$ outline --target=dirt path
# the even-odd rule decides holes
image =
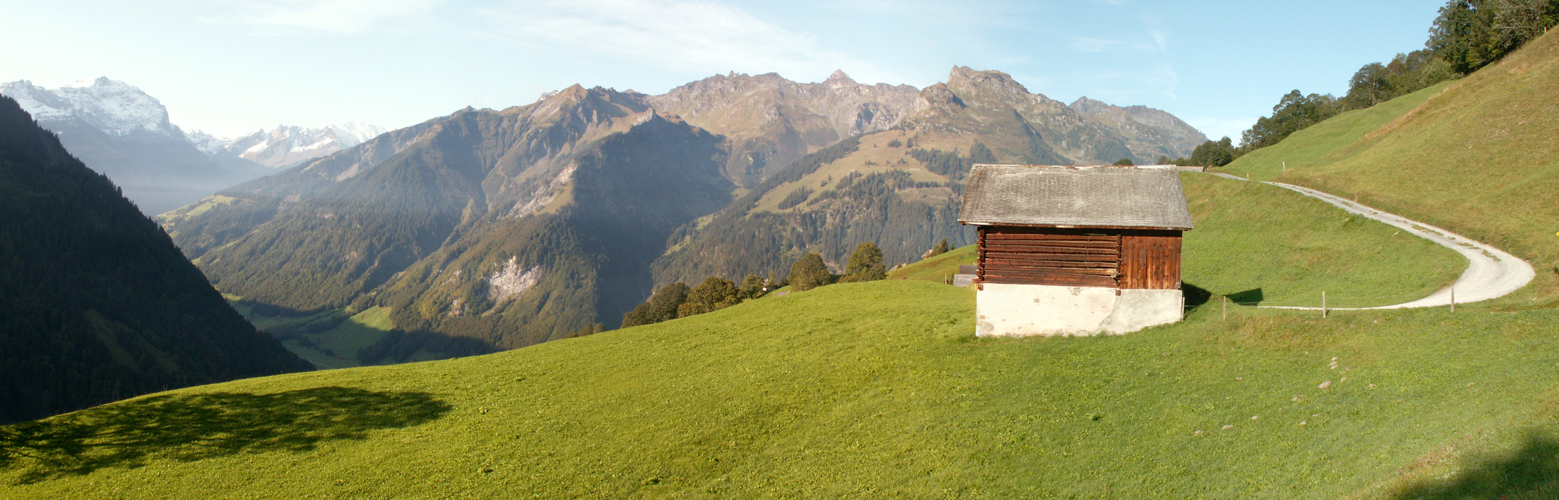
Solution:
[[[1335,310],[1388,309],[1444,306],[1451,304],[1453,292],[1456,303],[1469,303],[1502,297],[1527,285],[1535,276],[1534,268],[1523,260],[1491,246],[1442,229],[1368,207],[1343,198],[1312,189],[1285,183],[1258,181],[1267,184],[1291,190],[1326,202],[1349,212],[1391,225],[1456,251],[1469,259],[1470,265],[1453,284],[1425,298],[1401,304],[1366,308],[1330,308]],[[1213,173],[1218,176],[1243,181],[1247,179],[1221,173]],[[1315,310],[1319,307],[1280,307],[1288,309]]]

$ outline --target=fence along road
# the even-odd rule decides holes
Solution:
[[[1413,308],[1446,306],[1451,304],[1453,295],[1456,303],[1467,303],[1493,299],[1507,295],[1529,284],[1535,277],[1535,270],[1529,263],[1497,248],[1430,225],[1411,220],[1401,216],[1377,210],[1331,194],[1300,186],[1278,182],[1254,181],[1287,189],[1321,200],[1346,211],[1388,224],[1456,251],[1469,259],[1470,265],[1452,285],[1424,298],[1400,304],[1363,308],[1326,308],[1330,310],[1359,310]],[[1318,307],[1261,306],[1287,309],[1320,310]],[[1247,179],[1224,173],[1212,173],[1217,176],[1242,181]]]

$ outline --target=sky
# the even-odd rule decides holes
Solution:
[[[532,103],[544,92],[578,84],[657,94],[714,74],[775,72],[794,81],[817,82],[840,69],[860,83],[910,84],[920,89],[944,80],[953,66],[1006,72],[1032,91],[1067,103],[1084,96],[1121,106],[1144,105],[1173,113],[1212,138],[1238,136],[1291,90],[1344,95],[1348,80],[1362,65],[1421,48],[1442,1],[1203,1],[793,0],[784,2],[717,0],[259,0],[139,1],[52,0],[10,3],[0,21],[0,83],[24,79],[51,88],[103,76],[133,84],[164,103],[175,125],[230,138],[281,124],[311,126],[352,121],[398,129],[470,106],[496,109]]]

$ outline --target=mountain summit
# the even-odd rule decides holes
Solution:
[[[659,110],[676,115],[694,125],[724,136],[730,141],[730,159],[726,168],[727,176],[745,186],[754,185],[803,155],[851,136],[888,129],[918,109],[917,89],[909,85],[858,84],[839,70],[821,83],[796,83],[773,73],[752,76],[736,73],[713,76],[678,87],[663,95],[648,97],[645,102]]]
[[[355,146],[386,132],[383,128],[372,125],[350,122],[314,128],[280,125],[269,131],[262,130],[221,144],[207,144],[205,151],[219,162],[241,159],[275,169],[285,169],[309,160],[327,155]],[[196,138],[192,135],[191,142],[197,142]]]
[[[921,90],[907,85],[859,84],[840,71],[819,83],[797,83],[773,74],[711,76],[657,96],[576,85],[543,95],[536,103],[497,111],[470,108],[398,130],[231,189],[161,217],[165,228],[220,289],[260,303],[303,311],[334,309],[387,312],[399,331],[473,337],[503,349],[565,337],[599,323],[612,327],[659,284],[776,271],[780,278],[799,255],[817,250],[834,263],[861,241],[876,241],[891,262],[908,262],[940,239],[965,240],[955,218],[964,175],[971,161],[1082,163],[1186,154],[1195,146],[1182,138],[1155,142],[1159,124],[1136,121],[1130,111],[1085,113],[1028,91],[1005,73],[956,68],[948,83]]]
[[[198,200],[222,188],[269,173],[251,164],[238,163],[218,165],[199,150],[179,127],[170,123],[166,109],[157,99],[126,83],[101,77],[89,83],[80,83],[55,89],[46,89],[25,80],[0,84],[0,94],[11,97],[43,127],[58,134],[64,146],[90,168],[109,176],[145,214],[155,215]]]

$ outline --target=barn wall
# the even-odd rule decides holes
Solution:
[[[978,278],[984,283],[1097,287],[1118,287],[1117,277],[1120,273],[1122,239],[1119,235],[1072,229],[980,226],[978,236]]]
[[[998,284],[984,284],[977,293],[977,315],[976,332],[977,336],[1081,336],[1103,334],[1124,334],[1152,326],[1176,322],[1183,318],[1183,298],[1181,290],[1118,290],[1109,288]]]
[[[1181,282],[1181,231],[1153,231],[1135,230],[1124,232],[1121,238],[1121,262],[1119,283],[1122,289],[1151,289],[1162,290],[1179,289]]]

